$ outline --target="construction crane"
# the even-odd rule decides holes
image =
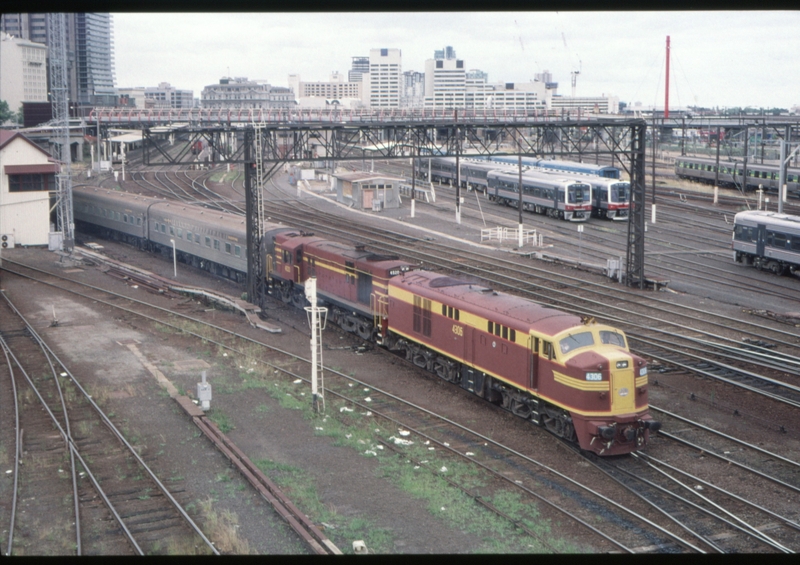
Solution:
[[[575,98],[576,94],[577,75],[580,74],[580,70],[576,70],[571,72],[571,81],[572,93],[571,91],[572,98]]]
[[[71,178],[71,161],[67,69],[66,36],[66,18],[64,13],[50,13],[47,18],[49,46],[50,96],[51,96],[53,136],[55,142],[53,146],[54,158],[60,165],[60,171],[57,177],[57,214],[58,228],[62,234],[61,250],[70,253],[74,246],[74,223]]]

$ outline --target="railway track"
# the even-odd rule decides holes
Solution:
[[[420,441],[434,442],[438,449],[445,449],[451,452],[456,452],[472,461],[485,466],[485,461],[494,461],[508,456],[499,457],[495,450],[505,448],[500,443],[492,442],[489,449],[480,446],[481,440],[489,440],[483,436],[475,435],[468,437],[444,427],[440,422],[434,423],[424,421],[418,426],[426,431],[415,431]],[[401,430],[414,429],[408,425],[409,417],[404,415],[401,420],[396,417],[398,408],[390,404],[378,403],[374,397],[379,391],[369,386],[367,391],[372,398],[368,404],[363,397],[354,399],[352,393],[343,398],[352,406],[359,410],[363,410],[362,414],[369,412],[376,416],[379,414],[390,419],[397,433]],[[657,528],[648,536],[659,541],[654,545],[661,547],[677,544],[682,547],[692,550],[703,550],[692,542],[688,541],[673,533],[662,532]],[[579,482],[575,482],[559,477],[567,483],[561,483],[555,488],[563,493],[565,489],[577,489],[584,492],[580,497],[573,490],[570,498],[582,499],[585,493],[598,497],[608,505],[610,500],[619,500],[619,495],[611,497],[586,490]],[[526,479],[516,479],[526,483],[537,476],[537,472],[530,470],[522,472],[518,462],[509,468],[497,470],[493,463],[495,476],[501,477],[516,476],[528,477]],[[631,528],[630,520],[641,521],[652,529],[655,521],[643,517],[641,513],[625,509],[615,508],[615,512],[621,512],[626,515],[623,530]],[[536,461],[528,458],[528,463],[533,465],[540,473],[543,468],[547,473],[554,473],[557,477],[560,473]],[[571,519],[587,525],[592,523],[591,513],[582,518],[576,514]],[[355,383],[360,387],[368,383],[340,375],[350,384]],[[617,549],[630,550],[631,548],[623,542],[613,541]],[[299,372],[282,370],[291,378],[300,379]],[[386,438],[384,445],[399,438],[395,435]],[[618,533],[610,539],[615,540],[622,534]],[[436,435],[432,434],[429,430],[436,430]],[[639,523],[637,530],[644,527]],[[397,442],[401,447],[404,442]],[[578,504],[579,511],[583,505]],[[329,389],[328,395],[334,392]],[[419,410],[418,406],[411,409]],[[390,410],[395,415],[389,415]],[[489,441],[483,441],[488,445]]]
[[[17,436],[15,486],[19,484],[22,490],[11,492],[13,508],[21,496],[29,513],[18,522],[10,521],[7,554],[64,554],[73,549],[77,555],[101,554],[109,549],[119,552],[122,539],[129,544],[127,550],[140,555],[176,551],[207,553],[219,554],[211,542],[189,516],[183,507],[145,463],[135,448],[100,409],[78,380],[43,341],[3,292],[3,300],[0,327],[0,339],[8,364],[9,378],[14,378],[13,387],[19,390],[22,376],[31,390],[30,403],[22,403]],[[73,511],[58,515],[49,511],[39,514],[37,508],[55,508],[60,505],[45,497],[64,497],[63,490],[72,482]],[[39,538],[38,530],[57,532],[71,529],[74,525],[74,542],[65,544],[63,536],[54,534],[52,543],[29,545]],[[116,527],[97,527],[115,521]],[[59,477],[71,475],[71,481],[63,481]],[[121,469],[133,469],[132,474]]]

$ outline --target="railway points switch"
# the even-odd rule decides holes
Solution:
[[[211,385],[206,382],[206,371],[202,371],[202,382],[197,384],[197,397],[201,407],[205,411],[210,410],[210,402],[212,398],[212,394]]]

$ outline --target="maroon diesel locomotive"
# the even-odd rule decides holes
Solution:
[[[647,443],[650,431],[657,431],[661,426],[648,414],[647,369],[644,359],[628,351],[626,336],[619,330],[510,295],[445,275],[415,270],[389,281],[388,336],[385,344],[389,349],[404,352],[407,359],[520,416],[545,427],[558,436],[579,444],[582,449],[604,455],[624,454],[641,448]]]

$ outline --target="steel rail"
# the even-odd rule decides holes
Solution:
[[[691,373],[700,375],[736,386],[770,399],[795,407],[800,409],[800,400],[795,400],[762,390],[758,388],[713,373],[654,353],[648,352],[648,356],[663,363],[681,368]],[[779,388],[783,387],[791,390],[796,387],[769,378],[757,375],[744,370],[731,367],[727,365],[705,359],[681,350],[671,350],[644,339],[631,337],[630,339],[673,353],[707,362],[753,379],[769,383]]]
[[[740,502],[766,514],[779,521],[791,528],[800,531],[800,524],[786,517],[780,515],[760,505],[745,499],[736,494],[729,491],[675,467],[648,454],[640,453],[639,456],[646,460],[652,461],[658,464],[676,472],[699,483],[709,489],[716,490]]]
[[[45,349],[62,367],[74,384],[80,391],[113,434],[119,439],[150,477],[162,493],[171,503],[189,525],[215,554],[219,555],[218,551],[178,502],[139,455],[133,447],[94,401],[88,393],[70,371],[52,350],[47,343],[40,338],[35,330],[10,301],[2,290],[0,293],[28,327],[28,331],[35,335]],[[56,423],[63,437],[72,445],[73,440],[66,433],[56,421]],[[45,404],[46,410],[55,418],[50,410]],[[37,393],[43,404],[45,400]]]
[[[732,523],[730,524],[744,533],[761,541],[785,553],[795,553],[789,549],[760,531],[738,516],[734,514],[712,500],[707,496],[703,495],[664,471],[656,467],[649,461],[645,461],[646,464],[655,470],[660,474],[690,493],[696,496],[709,505],[736,521],[739,525]],[[726,493],[725,489],[716,489],[722,493]],[[691,475],[687,475],[692,478],[698,478]],[[726,518],[726,523],[729,523]]]
[[[747,535],[755,538],[763,543],[767,543],[759,536],[753,533],[746,527],[736,523],[727,518],[716,513],[676,493],[671,491],[665,487],[657,484],[652,481],[625,469],[615,467],[616,470],[630,477],[635,480],[645,484],[659,492],[672,498],[722,523]],[[702,537],[706,542],[717,547],[712,541]],[[728,553],[720,548],[718,548],[721,553]],[[682,483],[677,483],[683,487]]]
[[[659,434],[677,443],[679,443],[706,454],[756,475],[761,478],[781,486],[796,493],[800,493],[800,487],[795,486],[778,479],[742,463],[738,462],[692,442],[688,440],[678,437],[667,432],[660,430]]]
[[[650,408],[658,411],[682,422],[692,425],[710,433],[717,435],[738,444],[759,452],[769,457],[777,459],[796,467],[800,468],[800,463],[764,449],[755,445],[745,442],[734,437],[699,423],[673,413],[665,409],[657,407],[650,403]]]
[[[15,434],[14,468],[13,470],[14,476],[12,502],[10,517],[9,536],[5,555],[10,557],[13,547],[13,541],[18,493],[19,464],[21,456],[20,450],[21,446],[19,414],[19,407],[15,376],[14,375],[12,362],[9,356],[10,350],[0,334],[0,342],[6,361],[9,370],[14,402],[15,424],[14,428]]]
[[[92,473],[89,466],[78,451],[73,439],[69,437],[31,379],[5,341],[0,335],[0,343],[5,351],[7,350],[16,365],[18,366],[42,405],[44,409],[48,414],[70,450],[78,459],[90,478],[96,490],[112,514],[128,540],[139,555],[145,555],[135,540],[133,536],[97,481]]]

